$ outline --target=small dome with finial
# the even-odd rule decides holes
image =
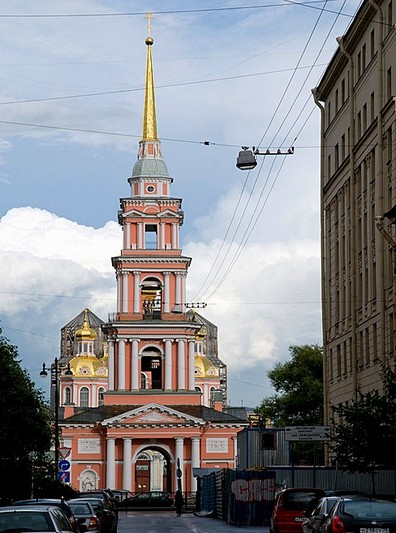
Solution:
[[[93,340],[96,338],[96,334],[95,330],[90,327],[89,320],[88,316],[89,310],[87,307],[84,311],[84,319],[83,323],[82,328],[78,329],[75,334],[76,340]]]
[[[148,36],[145,41],[145,43],[148,47],[149,46],[153,45],[154,40],[153,39],[151,36]]]

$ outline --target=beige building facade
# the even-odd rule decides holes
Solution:
[[[322,286],[324,363],[325,423],[330,423],[332,414],[331,406],[348,402],[355,398],[358,391],[365,392],[374,388],[381,388],[381,363],[387,360],[394,369],[394,339],[393,254],[395,250],[378,229],[380,218],[396,204],[395,120],[396,116],[396,1],[367,0],[363,2],[344,36],[337,39],[338,47],[319,84],[313,91],[314,99],[321,111],[321,194]],[[382,222],[386,235],[395,237],[394,227],[386,216]]]

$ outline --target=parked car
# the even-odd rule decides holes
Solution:
[[[48,505],[55,506],[61,508],[64,513],[72,525],[74,533],[85,533],[86,529],[82,522],[79,523],[75,517],[69,505],[66,500],[60,499],[38,498],[34,499],[19,500],[15,501],[11,504],[17,506],[36,505]]]
[[[24,505],[0,507],[0,533],[11,532],[22,532],[26,531],[38,533],[44,533],[48,532],[57,533],[71,533],[74,531],[71,523],[60,507],[49,505],[29,505]]]
[[[127,490],[112,489],[112,493],[117,503],[121,502],[125,499],[130,497],[134,495],[133,494],[131,491]]]
[[[150,491],[146,492],[139,492],[128,498],[124,499],[121,505],[122,508],[135,507],[173,507],[174,503],[174,499],[170,493],[165,491]]]
[[[303,515],[304,511],[309,514],[314,509],[320,499],[325,497],[325,491],[320,489],[312,488],[288,488],[281,491],[276,497],[273,510],[270,521],[270,533],[302,533],[302,523],[305,518]]]
[[[74,499],[67,501],[70,507],[73,514],[78,521],[82,519],[88,533],[100,533],[100,521],[93,508],[90,502],[79,499]]]
[[[101,533],[115,533],[117,530],[117,517],[113,510],[109,508],[105,500],[99,497],[82,497],[77,498],[78,501],[86,501],[90,503],[97,517],[99,518],[100,524]]]
[[[327,517],[329,513],[339,499],[339,496],[327,496],[320,499],[317,504],[314,510],[310,513],[305,511],[302,515],[307,514],[302,523],[302,527],[303,533],[322,533],[323,517]]]
[[[375,497],[354,496],[349,498],[347,497],[340,498],[326,518],[323,516],[323,525],[322,529],[323,533],[396,533],[396,502],[388,500],[375,498]]]
[[[118,510],[117,506],[117,502],[115,498],[109,489],[96,489],[91,491],[84,491],[79,493],[78,497],[98,497],[105,501],[110,509],[117,515]]]

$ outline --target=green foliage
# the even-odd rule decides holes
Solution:
[[[322,348],[317,345],[304,345],[300,346],[289,346],[291,360],[284,363],[276,363],[274,368],[268,372],[268,377],[278,394],[265,398],[257,409],[256,412],[266,419],[271,421],[272,425],[276,427],[295,425],[319,425],[323,423],[323,355]]]
[[[395,451],[396,447],[396,373],[387,365],[383,365],[381,373],[383,388],[383,393],[377,390],[373,390],[364,394],[359,392],[356,400],[351,401],[348,405],[341,405],[333,407],[334,414],[338,415],[338,421],[333,420],[333,427],[332,450],[334,460],[343,470],[351,472],[368,473],[378,466],[391,467],[396,467]]]
[[[261,419],[267,420],[275,427],[310,425],[323,425],[323,349],[317,345],[289,346],[291,360],[284,363],[277,363],[273,369],[268,372],[268,376],[277,394],[264,399],[261,404],[256,410]],[[301,442],[294,442],[293,447],[293,464],[319,464],[323,462],[324,456],[324,450],[323,443]]]
[[[51,414],[43,399],[42,391],[37,391],[26,370],[22,369],[18,360],[18,352],[16,347],[12,345],[2,336],[0,328],[0,472],[0,497],[19,497],[29,495],[32,478],[32,459],[33,453],[43,456],[50,447],[51,439]]]

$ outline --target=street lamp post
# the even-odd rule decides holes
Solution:
[[[263,152],[260,152],[259,148],[253,147],[251,151],[247,146],[243,146],[237,158],[236,166],[241,170],[251,170],[256,167],[257,163],[256,156],[259,155],[265,156],[290,155],[294,154],[294,147],[287,148],[287,151],[282,151],[280,148],[275,151],[271,151],[270,148]]]
[[[60,445],[59,438],[59,405],[60,401],[59,394],[59,377],[60,371],[58,358],[55,356],[54,363],[50,368],[46,367],[45,363],[42,364],[42,369],[39,376],[44,378],[48,376],[49,372],[51,376],[51,389],[54,384],[54,444],[55,448],[54,450],[55,472],[55,480],[59,479],[58,478],[59,449]],[[65,375],[72,376],[72,372],[70,368],[70,364],[68,362]]]

